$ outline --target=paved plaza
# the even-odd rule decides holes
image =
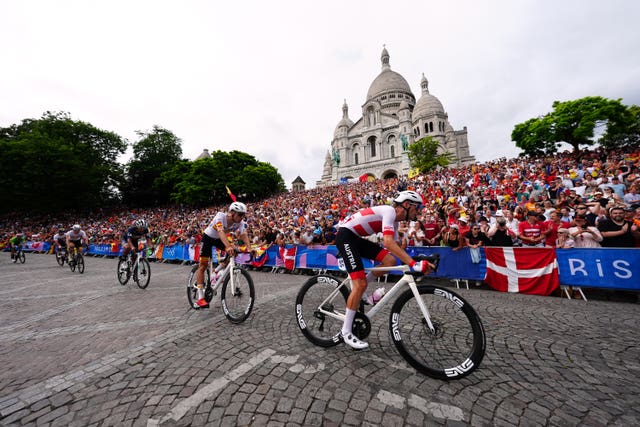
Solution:
[[[423,376],[407,365],[390,341],[385,313],[374,320],[367,352],[355,352],[342,345],[327,349],[315,347],[300,334],[294,316],[294,296],[309,276],[250,271],[256,285],[256,301],[253,313],[244,324],[232,325],[223,315],[218,298],[207,311],[188,308],[185,288],[190,266],[152,262],[151,285],[144,291],[132,283],[122,286],[117,282],[115,259],[86,258],[86,273],[78,274],[57,265],[52,255],[27,254],[26,264],[12,264],[7,253],[0,255],[0,425],[105,426],[305,425],[464,426],[640,426],[640,304],[633,301],[577,300],[501,293],[484,289],[460,289],[460,293],[477,309],[487,333],[487,353],[479,369],[465,379],[446,382]]]

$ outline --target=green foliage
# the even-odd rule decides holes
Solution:
[[[523,150],[524,154],[535,156],[556,154],[562,141],[572,146],[575,152],[579,151],[581,146],[591,146],[600,142],[596,136],[596,131],[601,131],[602,139],[614,145],[619,135],[627,133],[634,124],[634,114],[618,100],[611,100],[596,96],[565,102],[555,101],[552,106],[554,110],[544,116],[530,119],[515,126],[511,136],[517,147]]]
[[[408,155],[410,162],[412,168],[417,168],[422,173],[428,172],[438,167],[447,167],[454,159],[454,155],[444,150],[437,140],[429,136],[421,139],[409,145],[408,150]]]
[[[85,207],[89,208],[103,206],[116,199],[116,189],[122,179],[122,168],[117,162],[117,157],[126,151],[126,142],[119,136],[114,133],[98,129],[87,123],[72,120],[67,113],[58,113],[46,112],[41,119],[24,119],[21,124],[0,129],[0,162],[3,166],[3,172],[0,176],[0,210],[7,212],[12,210],[21,211],[55,211]]]
[[[158,183],[172,187],[171,198],[174,202],[195,206],[224,203],[229,202],[230,199],[225,186],[229,187],[239,200],[249,201],[265,197],[285,191],[284,181],[276,169],[268,163],[260,162],[250,155],[239,151],[226,152],[218,150],[212,153],[210,158],[201,159],[192,162],[186,161],[179,162],[162,174]]]
[[[629,113],[633,116],[627,129],[623,129],[616,133],[608,132],[604,135],[600,141],[600,144],[607,149],[617,148],[632,151],[640,148],[640,106],[633,105],[628,108]]]
[[[133,144],[133,157],[126,167],[126,181],[122,188],[122,199],[128,206],[151,206],[169,203],[171,188],[158,179],[164,171],[169,170],[176,162],[180,161],[182,155],[181,140],[170,131],[155,125],[150,132],[136,131],[140,139]]]

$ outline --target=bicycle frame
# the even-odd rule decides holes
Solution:
[[[235,265],[235,257],[228,256],[227,265],[219,272],[219,276],[215,282],[210,284],[212,290],[216,291],[218,287],[220,287],[224,281],[224,278],[232,272]],[[213,264],[210,258],[208,265],[209,273],[209,277],[213,278],[215,274]],[[234,293],[236,289],[235,286],[234,275],[231,273],[230,280],[231,288]]]
[[[365,270],[370,271],[386,272],[395,271],[402,271],[403,275],[383,297],[371,308],[366,313],[367,317],[371,319],[375,317],[377,313],[401,291],[404,286],[408,285],[414,295],[423,316],[431,332],[435,334],[435,329],[433,325],[427,308],[419,294],[415,280],[413,275],[406,273],[410,271],[410,267],[406,265],[400,265],[388,267],[375,267]],[[338,294],[343,286],[347,286],[347,283],[352,288],[352,280],[348,277],[340,283],[320,305],[319,311],[328,317],[344,321],[345,315],[327,311],[323,308],[327,302],[332,301]]]

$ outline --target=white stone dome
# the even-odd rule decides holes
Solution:
[[[370,87],[367,94],[367,101],[381,94],[391,92],[400,92],[410,94],[412,93],[408,83],[405,78],[398,73],[389,69],[384,70],[375,78]]]
[[[415,121],[421,118],[431,116],[437,113],[445,114],[445,112],[442,104],[437,97],[430,94],[428,88],[428,81],[423,73],[423,76],[421,81],[422,95],[416,104],[412,114],[412,119]]]

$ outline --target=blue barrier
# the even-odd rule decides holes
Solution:
[[[627,249],[619,248],[577,249],[556,250],[561,285],[604,288],[640,291],[640,249],[634,248]],[[484,250],[480,250],[480,261],[473,264],[469,248],[465,248],[455,251],[448,247],[410,247],[406,250],[411,256],[437,254],[442,255],[438,271],[432,277],[477,280],[484,280],[486,269],[486,259]],[[295,269],[323,269],[333,271],[339,270],[337,259],[338,251],[334,245],[322,246],[318,245],[312,246],[296,245]],[[180,261],[193,260],[194,251],[186,243],[163,247],[162,259]],[[117,256],[120,252],[120,247],[107,244],[92,245],[88,249],[88,254],[95,255]],[[268,267],[284,267],[284,261],[280,253],[280,247],[273,245],[266,250],[268,258],[264,265]],[[25,251],[34,252],[49,252],[51,245],[45,242],[27,242]],[[244,254],[237,260],[246,264],[250,263],[249,254]],[[366,268],[372,267],[374,263],[364,259]],[[284,249],[291,249],[295,245],[286,245]]]

